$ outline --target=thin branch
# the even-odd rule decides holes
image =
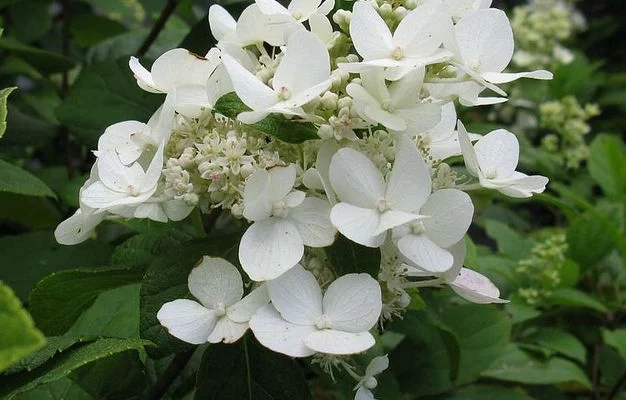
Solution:
[[[63,57],[69,57],[70,51],[71,30],[70,29],[72,17],[72,0],[63,0],[62,7],[61,49]],[[71,179],[75,176],[76,171],[75,170],[72,143],[68,128],[64,126],[61,126],[60,131],[60,137],[61,145],[65,152],[65,163],[66,165],[68,178]],[[60,92],[61,98],[64,99],[67,97],[69,90],[69,71],[65,70],[62,74],[62,78]]]
[[[148,35],[143,42],[137,52],[138,56],[144,56],[158,37],[160,33],[164,28],[166,23],[173,13],[178,5],[179,1],[177,0],[168,0],[166,4],[154,25]]]
[[[162,398],[167,392],[169,388],[188,363],[195,351],[195,347],[194,349],[179,353],[174,357],[160,378],[144,398],[144,400],[157,400]]]

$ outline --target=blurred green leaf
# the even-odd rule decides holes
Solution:
[[[526,341],[537,344],[559,353],[584,364],[586,359],[586,350],[583,344],[573,335],[564,331],[552,328],[540,328],[525,338]]]
[[[621,356],[626,360],[626,329],[618,329],[614,330],[602,329],[602,337],[605,343],[617,349]]]
[[[11,93],[17,87],[11,87],[0,90],[0,138],[2,138],[6,130],[7,124],[6,119],[7,121],[7,105],[8,97]]]
[[[75,61],[62,55],[35,47],[27,45],[15,39],[6,37],[0,39],[0,48],[23,59],[45,75],[67,71],[71,69],[76,65]]]
[[[346,238],[342,235],[338,235],[334,243],[330,246],[324,248],[329,261],[339,276],[350,273],[368,272],[372,277],[377,277],[380,267],[381,254],[379,248],[371,248],[360,245]]]
[[[493,220],[486,220],[484,225],[487,233],[496,242],[500,253],[514,260],[521,260],[529,255],[534,245],[533,241],[524,237],[512,229],[507,225],[501,222]]]
[[[124,33],[128,30],[122,23],[99,15],[87,14],[79,14],[72,17],[70,29],[74,42],[80,46],[85,47],[89,47],[101,42],[111,37]]]
[[[626,147],[621,139],[617,136],[603,134],[596,137],[591,145],[591,153],[588,165],[589,173],[600,186],[606,195],[618,201],[622,201],[626,193]]]
[[[570,225],[567,230],[568,255],[581,267],[583,273],[591,269],[610,253],[615,246],[611,236],[606,234],[606,227],[604,222],[596,217],[597,216],[588,212],[577,217]]]
[[[25,43],[30,43],[40,39],[46,35],[52,26],[52,19],[51,6],[52,0],[29,0],[17,3],[9,7],[8,11],[13,21],[28,21],[28,23],[14,23],[10,25],[10,35]]]
[[[524,393],[520,390],[494,385],[476,384],[478,385],[473,385],[462,388],[455,393],[442,399],[443,400],[520,400],[533,400],[533,398]]]
[[[0,159],[0,192],[7,192],[32,196],[47,196],[56,198],[55,193],[44,183],[41,180],[30,173],[12,164]]]
[[[35,352],[45,344],[45,338],[41,332],[36,328],[31,317],[22,307],[21,303],[10,288],[0,281],[0,327],[0,372],[2,372],[15,362]]]
[[[588,308],[603,313],[608,311],[605,305],[598,300],[583,292],[572,288],[561,288],[553,291],[548,300],[549,304],[556,305],[573,307]]]

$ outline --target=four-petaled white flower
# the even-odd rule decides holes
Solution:
[[[385,77],[393,81],[401,78],[414,69],[443,61],[452,56],[450,52],[440,48],[447,34],[452,28],[452,21],[448,15],[446,9],[440,1],[434,1],[418,6],[404,17],[392,34],[386,23],[370,3],[360,0],[354,4],[350,25],[350,35],[357,52],[363,57],[363,61],[356,63],[340,63],[338,67],[350,72],[360,72],[373,68],[386,68]]]
[[[244,205],[243,216],[254,222],[242,236],[239,248],[239,258],[243,268],[252,280],[259,281],[270,280],[276,278],[297,264],[304,254],[304,245],[311,247],[328,247],[334,240],[336,231],[329,219],[331,205],[328,201],[312,197],[306,197],[304,192],[293,189],[296,178],[296,170],[293,164],[286,167],[274,167],[268,171],[262,170],[255,172],[247,179],[244,191]]]
[[[267,283],[268,289],[272,303],[259,309],[250,321],[250,328],[259,342],[271,350],[294,357],[305,357],[318,353],[341,355],[360,353],[372,347],[376,342],[369,331],[378,321],[382,307],[381,290],[377,281],[367,274],[347,274],[332,282],[323,296],[319,285],[314,276],[299,265],[278,278]]]
[[[242,299],[243,293],[243,284],[241,276],[235,266],[223,259],[205,256],[199,265],[193,269],[188,278],[189,291],[199,302],[187,299],[179,299],[163,304],[157,315],[158,320],[168,331],[172,335],[179,339],[192,344],[213,343],[225,342],[230,343],[235,342],[244,335],[248,328],[248,322],[256,310],[269,302],[266,285],[262,285],[255,289]]]
[[[302,31],[293,34],[289,39],[284,55],[274,75],[271,88],[266,85],[228,54],[223,54],[222,58],[237,94],[240,98],[252,111],[240,113],[237,118],[244,123],[251,124],[259,121],[271,113],[277,113],[306,116],[301,107],[308,103],[330,87],[330,59],[326,47],[316,35],[306,31]]]
[[[354,388],[356,391],[354,400],[375,400],[372,390],[379,386],[375,376],[381,373],[387,369],[389,365],[388,355],[383,356],[379,356],[372,359],[366,368],[365,374]]]
[[[494,189],[508,196],[516,198],[524,198],[531,197],[533,193],[542,193],[549,180],[543,176],[537,175],[529,176],[516,170],[519,156],[519,142],[514,134],[503,129],[493,131],[482,137],[472,146],[467,132],[460,120],[458,126],[459,138],[465,163],[469,173],[478,178],[481,186],[485,188]]]

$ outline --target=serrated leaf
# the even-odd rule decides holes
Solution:
[[[372,277],[377,277],[380,267],[381,253],[379,248],[372,248],[360,245],[350,240],[339,234],[331,246],[324,248],[329,261],[339,276],[350,273],[368,272]]]
[[[36,329],[32,319],[28,313],[23,309],[21,303],[10,288],[0,281],[0,372],[2,372],[15,362],[31,354],[40,348],[45,345],[45,338],[41,332]]]
[[[41,197],[46,196],[56,198],[56,196],[50,188],[38,178],[26,171],[1,159],[0,160],[0,192],[6,192],[24,195]]]
[[[76,64],[72,59],[62,55],[24,44],[13,38],[2,38],[0,41],[0,48],[6,51],[18,56],[36,68],[45,75],[62,72],[72,69]]]
[[[296,119],[287,119],[281,115],[275,115],[273,114],[256,123],[248,126],[258,130],[267,135],[287,143],[297,144],[309,140],[319,139],[316,128],[312,123]],[[230,118],[235,119],[239,113],[251,110],[238,97],[235,92],[231,92],[218,99],[214,107],[214,112],[218,113]]]
[[[606,195],[616,200],[621,201],[626,193],[626,147],[622,141],[618,136],[614,136],[603,134],[597,136],[591,145],[591,152],[588,165],[589,173],[600,186]]]
[[[197,377],[197,388],[195,396],[195,400],[229,400],[252,399],[275,400],[307,400],[312,398],[302,370],[293,359],[264,348],[249,336],[234,344],[227,345],[221,344],[210,346],[204,353]]]
[[[24,371],[31,371],[34,369],[39,367],[58,354],[67,350],[75,345],[92,341],[96,339],[95,337],[79,337],[57,336],[47,337],[45,346],[31,355],[20,360],[12,365],[4,372],[8,375]]]
[[[124,268],[117,268],[113,269],[79,269],[54,273],[41,280],[35,287],[30,295],[30,310],[39,327],[49,335],[58,335],[66,332],[74,323],[84,310],[91,306],[98,295],[107,290],[140,281],[143,274],[142,269]]]
[[[131,339],[123,339],[105,338],[86,344],[75,349],[69,350],[52,359],[52,361],[30,372],[26,372],[12,375],[3,380],[3,384],[0,388],[0,397],[5,396],[4,399],[9,400],[19,394],[33,389],[41,385],[53,382],[66,377],[83,366],[95,361],[123,352],[130,350],[137,350],[153,344],[147,340]]]
[[[6,121],[7,119],[7,105],[8,97],[11,93],[17,87],[11,87],[0,90],[0,138],[2,138],[6,129],[7,125]]]
[[[536,385],[546,385],[568,383],[576,383],[585,388],[590,389],[592,385],[584,372],[577,365],[570,361],[561,358],[555,357],[545,361],[539,360],[520,349],[514,344],[510,344],[507,348],[505,353],[489,367],[487,371],[483,372],[482,376],[489,378],[505,381]]]

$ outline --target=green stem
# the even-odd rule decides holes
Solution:
[[[243,340],[244,344],[244,352],[246,365],[247,377],[248,390],[249,396],[249,400],[253,400],[252,391],[252,382],[250,363],[250,362],[247,339],[245,336]]]
[[[196,207],[191,214],[191,220],[195,230],[197,236],[201,238],[206,237],[207,237],[207,234],[204,227],[204,223],[202,214],[199,208],[197,207]]]

